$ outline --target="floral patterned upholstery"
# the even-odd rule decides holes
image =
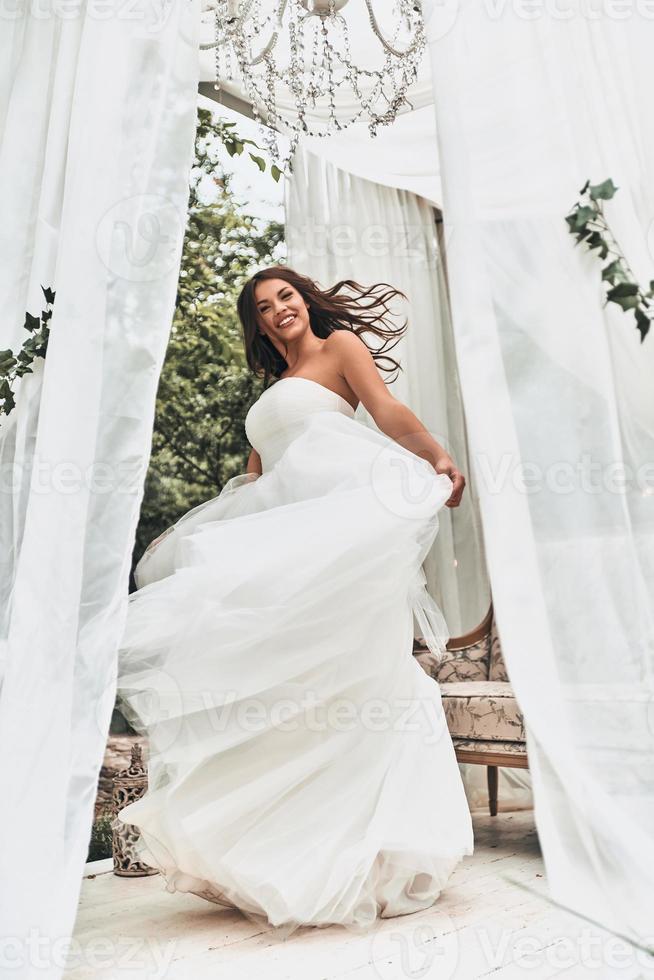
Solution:
[[[495,619],[493,616],[490,637],[490,664],[488,678],[491,681],[501,681],[508,682],[509,680],[498,634]]]
[[[512,689],[510,683],[491,681],[457,682],[442,684],[441,689],[443,706],[450,735],[467,739],[502,740],[522,742],[526,740],[523,719]]]
[[[445,657],[437,661],[420,636],[414,642],[414,655],[424,670],[438,682],[446,720],[458,760],[463,764],[475,763],[487,766],[488,800],[491,817],[498,814],[498,768],[528,768],[524,719],[510,683],[492,610],[470,640],[450,641]]]
[[[476,643],[459,650],[448,650],[444,660],[437,664],[421,638],[417,638],[414,644],[414,655],[418,661],[428,674],[438,681],[439,685],[451,682],[464,682],[487,681],[489,677],[491,650],[490,634]]]
[[[449,649],[444,659],[437,664],[420,637],[414,642],[414,655],[423,668],[438,682],[449,730],[456,747],[471,752],[475,750],[509,753],[514,756],[522,754],[526,757],[526,737],[523,716],[509,680],[494,617],[492,617],[487,634],[481,639],[457,649]]]
[[[490,746],[494,754],[501,754],[509,756],[515,759],[517,755],[520,755],[523,747],[521,743],[513,741],[506,741],[494,740]],[[477,739],[469,739],[454,737],[453,742],[455,749],[470,752],[478,751],[489,748],[488,742]],[[507,766],[511,767],[511,762],[507,760]]]

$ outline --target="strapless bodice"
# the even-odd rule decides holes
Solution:
[[[298,376],[280,379],[264,391],[260,397],[250,408],[245,418],[245,428],[248,441],[261,456],[263,472],[268,471],[282,455],[291,443],[302,431],[309,416],[319,412],[335,411],[354,419],[355,410],[342,396],[321,384],[310,379]]]

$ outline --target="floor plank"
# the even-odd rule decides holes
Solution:
[[[551,977],[603,977],[602,962],[589,967],[584,945],[594,941],[596,950],[615,940],[547,901],[544,872],[532,810],[500,813],[493,819],[484,813],[474,813],[475,852],[460,864],[437,903],[422,913],[379,921],[371,931],[362,935],[339,927],[299,929],[285,940],[231,910],[223,910],[194,896],[168,893],[160,876],[125,880],[106,872],[84,881],[67,980],[202,980],[215,977],[243,980],[457,980],[491,977],[495,980],[547,980]],[[623,980],[640,975],[626,967],[617,974]]]

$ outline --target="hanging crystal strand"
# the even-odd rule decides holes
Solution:
[[[327,17],[321,17],[321,29],[323,44],[323,75],[326,79],[327,95],[329,114],[327,122],[327,133],[332,132],[335,127],[339,128],[336,122],[335,107],[333,66],[332,52],[327,24]],[[330,0],[330,12],[328,16],[332,17],[332,13],[334,6],[334,0]]]
[[[334,128],[339,131],[341,126],[336,113],[336,88],[339,83],[335,81],[334,74],[335,50],[331,43],[331,39],[328,39],[328,78],[330,110],[330,117],[329,126]],[[337,32],[336,23],[336,17],[335,0],[330,0],[329,19],[329,27],[328,34],[335,37]]]
[[[225,23],[224,17],[225,11],[225,4],[224,0],[218,0],[214,14],[215,44],[215,75],[214,90],[220,93],[222,74],[222,62],[223,44],[225,40],[221,24]]]
[[[318,24],[312,20],[313,33],[311,55],[307,84],[306,91],[308,104],[311,108],[315,108],[316,104],[316,100],[320,92],[319,65],[319,47],[320,37]]]
[[[280,169],[284,169],[289,161],[281,159],[280,149],[278,137],[278,128],[280,124],[280,117],[277,109],[276,96],[276,84],[278,80],[284,80],[285,75],[276,66],[272,53],[268,53],[265,59],[265,87],[263,95],[263,99],[266,111],[266,119],[267,127],[265,141],[272,160]],[[283,29],[284,15],[288,0],[278,0],[274,26],[276,32],[281,33]],[[293,21],[291,9],[290,21]]]
[[[291,61],[289,85],[293,94],[297,113],[297,124],[291,124],[293,130],[296,135],[301,131],[306,131],[307,127],[305,119],[306,105],[306,94],[304,78],[305,70],[304,23],[300,12],[298,0],[291,0],[292,8],[289,24],[289,30],[291,46]]]
[[[266,56],[266,77],[267,87],[264,98],[266,113],[266,140],[271,157],[277,165],[280,161],[279,145],[276,133],[276,127],[279,117],[277,111],[275,95],[276,87],[275,66],[271,55]]]
[[[324,137],[336,130],[344,130],[363,117],[367,118],[370,132],[374,137],[379,125],[391,124],[407,102],[407,92],[417,76],[419,64],[427,46],[420,0],[395,0],[391,8],[392,28],[386,35],[378,22],[373,3],[383,6],[387,0],[356,0],[365,6],[372,34],[382,47],[382,65],[372,69],[357,65],[351,51],[347,20],[340,12],[349,0],[276,0],[272,11],[268,0],[216,0],[214,42],[200,45],[202,49],[215,47],[215,89],[220,92],[221,81],[234,78],[235,70],[241,75],[244,93],[251,105],[253,116],[275,161],[281,164],[278,140],[271,127],[289,134],[292,155],[301,134]],[[345,119],[337,111],[337,91],[348,85],[358,105]],[[278,85],[290,93],[294,107],[293,116],[280,115],[277,108]],[[285,34],[290,42],[290,61],[284,66],[276,59],[278,39]],[[324,104],[327,109],[327,124],[309,125],[307,112]],[[313,29],[312,40],[304,32]]]
[[[362,107],[357,115],[356,119],[363,113],[364,109],[363,105],[364,99],[359,86],[359,69],[353,62],[351,52],[349,33],[347,23],[343,18],[342,25],[343,49],[343,54],[339,59],[345,70],[345,77],[348,81],[354,95],[362,103]]]
[[[289,21],[290,61],[288,77],[288,84],[294,96],[298,110],[302,107],[303,81],[303,44],[302,25],[297,15],[296,0],[291,0],[291,10]]]
[[[231,44],[226,44],[222,55],[223,61],[222,77],[229,81],[233,81],[234,77],[232,59],[232,48]]]
[[[235,31],[233,37],[233,47],[234,53],[240,74],[242,79],[245,92],[251,105],[253,113],[253,118],[261,130],[263,125],[258,105],[258,95],[256,87],[249,65],[249,51],[244,33],[240,31]]]

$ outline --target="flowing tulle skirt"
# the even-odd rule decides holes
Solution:
[[[421,563],[438,530],[438,512],[452,491],[449,479],[389,439],[340,413],[317,413],[263,477],[235,477],[217,498],[191,513],[139,565],[140,590],[132,597],[120,656],[119,692],[126,715],[149,739],[149,792],[120,812],[119,820],[140,828],[142,858],[162,871],[168,889],[191,892],[288,931],[302,925],[340,924],[365,929],[379,916],[403,915],[433,905],[459,860],[473,851],[471,819],[436,683],[412,657],[415,616],[436,657],[448,638],[442,615],[425,589]]]

